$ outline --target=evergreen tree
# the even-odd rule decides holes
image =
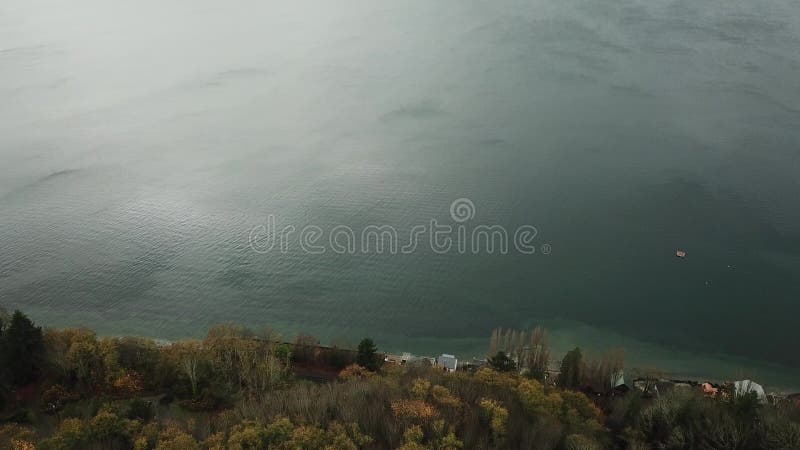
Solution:
[[[570,389],[575,389],[580,387],[583,379],[583,358],[581,350],[578,347],[568,352],[563,359],[560,368],[560,375],[558,379],[559,386]]]
[[[378,367],[377,348],[371,338],[365,338],[358,344],[357,357],[357,363],[362,366],[372,371],[376,371]]]
[[[44,346],[41,328],[35,326],[31,320],[19,311],[15,311],[9,323],[3,332],[0,344],[0,366],[6,368],[4,376],[6,382],[14,386],[20,386],[36,380],[42,366],[44,351]]]
[[[511,358],[503,351],[499,351],[493,356],[488,358],[488,362],[491,367],[496,370],[500,372],[511,372],[516,369],[516,365],[515,361]]]

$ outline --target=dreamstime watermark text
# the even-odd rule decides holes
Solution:
[[[280,252],[285,253],[299,249],[306,254],[322,254],[328,252],[339,254],[410,254],[426,247],[438,254],[455,253],[466,254],[507,254],[511,252],[528,255],[537,254],[550,254],[552,249],[549,243],[537,243],[538,229],[532,225],[525,224],[510,230],[500,224],[469,224],[476,216],[475,204],[469,198],[460,198],[451,203],[449,211],[452,223],[442,223],[433,218],[427,223],[414,225],[402,231],[391,225],[368,225],[358,230],[345,225],[337,225],[327,229],[311,224],[299,228],[291,224],[277,228],[275,215],[268,215],[265,223],[253,227],[249,234],[249,244],[252,250],[258,253]]]

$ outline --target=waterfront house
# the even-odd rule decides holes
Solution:
[[[744,395],[751,394],[755,394],[760,403],[766,403],[766,395],[763,387],[759,384],[751,380],[742,380],[734,382],[734,396],[737,397]]]
[[[458,359],[453,355],[447,354],[443,354],[437,358],[437,366],[440,367],[449,372],[456,372],[458,365]]]

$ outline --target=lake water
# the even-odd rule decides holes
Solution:
[[[288,336],[302,329],[328,341],[353,343],[368,334],[385,350],[479,355],[493,327],[549,326],[557,352],[578,344],[593,350],[622,346],[628,350],[628,366],[660,366],[680,374],[726,378],[749,376],[769,386],[800,388],[800,206],[800,4],[795,0],[559,0],[505,1],[446,0],[302,2],[178,0],[104,1],[3,0],[0,13],[0,306],[22,309],[47,326],[87,325],[106,335],[134,334],[170,339],[203,335],[209,325],[229,321],[276,328]],[[404,231],[433,219],[454,226],[449,205],[461,197],[474,203],[474,216],[466,225],[536,226],[535,254],[437,253],[425,245],[410,253],[307,254],[293,242],[286,251],[255,252],[249,244],[251,231],[272,215],[278,225],[361,228],[387,224]]]

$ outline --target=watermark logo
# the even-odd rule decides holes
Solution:
[[[550,254],[552,249],[549,243],[537,244],[538,229],[532,225],[521,225],[510,232],[505,226],[497,224],[467,224],[476,217],[476,206],[469,198],[459,198],[451,203],[449,210],[451,219],[455,224],[441,223],[433,217],[428,223],[415,225],[401,232],[395,226],[371,224],[358,231],[346,225],[337,225],[327,230],[317,225],[309,224],[299,229],[294,225],[286,225],[278,229],[275,215],[268,215],[265,224],[257,225],[249,231],[249,248],[258,253],[301,251],[308,254],[319,254],[330,252],[341,254],[411,254],[425,247],[437,254],[455,253],[464,254],[507,254],[513,251],[520,254]]]
[[[475,207],[473,202],[467,198],[459,198],[450,204],[450,215],[453,220],[458,223],[464,223],[474,218],[475,214]]]

